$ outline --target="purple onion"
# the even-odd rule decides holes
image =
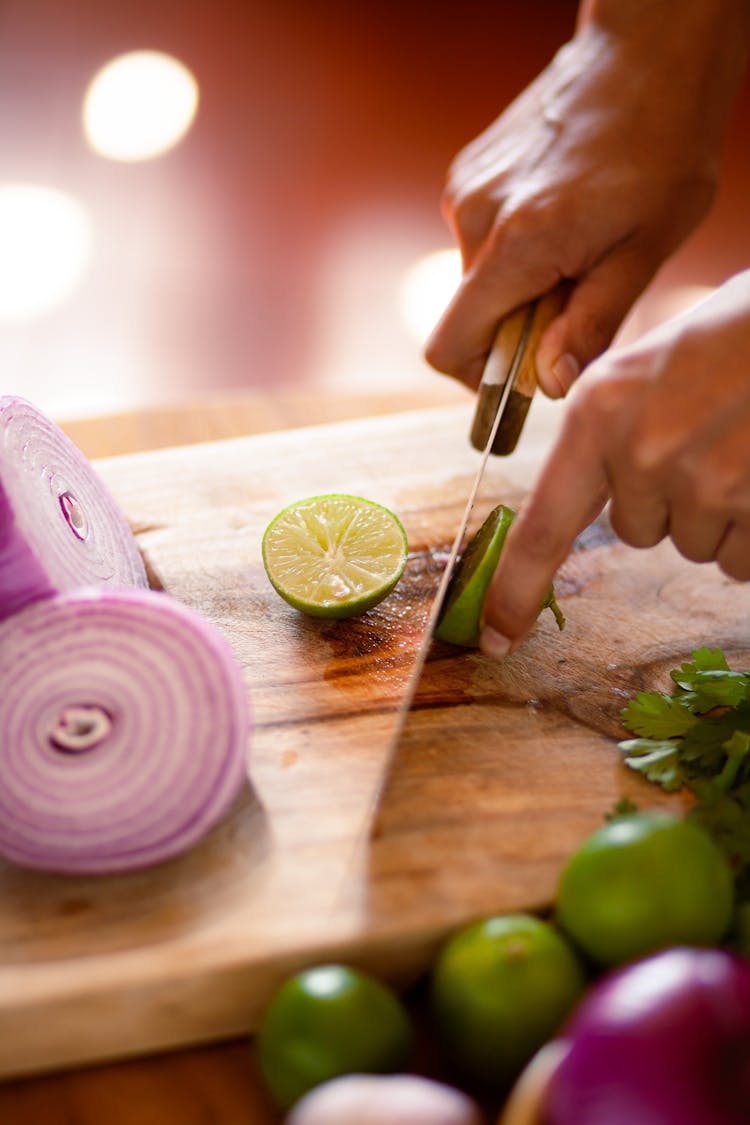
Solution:
[[[226,813],[245,781],[250,719],[248,699],[241,671],[226,641],[208,622],[165,594],[150,591],[92,588],[37,600],[0,624],[0,854],[20,865],[55,872],[98,873],[122,871],[156,864],[190,848]]]
[[[135,539],[118,505],[81,451],[51,420],[24,399],[13,396],[0,397],[0,620],[39,598],[83,586],[102,585],[145,588],[149,584]]]
[[[563,1033],[564,1052],[547,1085],[543,1115],[544,1125],[746,1125],[750,1119],[750,962],[723,949],[672,948],[606,976],[584,999]]]

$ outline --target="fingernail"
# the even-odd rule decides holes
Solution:
[[[567,393],[580,374],[581,370],[581,365],[573,355],[569,353],[565,353],[556,360],[551,369],[552,374],[560,386],[563,396]]]
[[[509,654],[511,646],[511,641],[507,638],[489,626],[485,626],[481,631],[480,640],[480,649],[486,655],[498,660],[502,659]]]

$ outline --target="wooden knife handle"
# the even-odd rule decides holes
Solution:
[[[536,354],[541,336],[552,321],[563,309],[568,293],[567,286],[561,285],[535,301],[518,307],[504,318],[499,327],[478,388],[475,412],[470,435],[471,444],[480,451],[484,449],[493,425],[508,374],[524,329],[529,309],[533,308],[533,319],[522,360],[491,449],[492,454],[507,455],[514,450],[519,439],[537,385],[536,370]]]

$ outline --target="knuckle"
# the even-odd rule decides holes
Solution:
[[[482,237],[491,226],[497,209],[496,203],[487,195],[479,191],[473,190],[456,179],[449,179],[444,188],[441,197],[441,211],[450,226],[456,230],[462,237],[474,240]]]
[[[427,341],[422,352],[427,363],[437,371],[446,374],[451,374],[452,366],[451,360],[444,346],[441,336],[435,335]]]
[[[459,220],[467,220],[472,218],[480,207],[484,209],[482,205],[482,197],[476,193],[466,189],[456,182],[449,182],[444,189],[441,200],[443,211],[454,216]]]
[[[713,553],[709,548],[698,545],[690,544],[683,547],[678,546],[677,548],[680,554],[689,561],[698,564],[705,564],[713,561]]]
[[[673,476],[679,486],[681,500],[692,512],[697,520],[703,516],[731,518],[734,514],[744,518],[747,513],[748,488],[744,464],[738,464],[735,459],[718,456],[698,460],[688,447],[678,460]]]
[[[572,424],[579,428],[589,428],[603,434],[613,428],[615,422],[623,418],[628,401],[628,388],[626,380],[619,375],[614,364],[590,366],[574,388],[574,393],[570,396],[568,411]]]
[[[610,506],[610,521],[613,529],[620,540],[629,546],[640,549],[653,547],[663,539],[665,532],[663,527],[647,523],[643,520],[638,518],[638,513],[632,510],[632,506],[626,506],[613,500]]]
[[[732,526],[717,551],[716,560],[722,572],[732,579],[743,582],[750,580],[750,525],[746,522]]]
[[[602,354],[611,342],[618,325],[617,321],[603,309],[591,308],[582,312],[579,322],[576,326],[577,335],[585,342],[586,353],[592,357]]]
[[[628,476],[632,488],[639,492],[650,490],[664,470],[667,460],[674,460],[674,452],[671,434],[665,430],[663,417],[660,411],[654,410],[638,391],[639,370],[628,356],[612,356],[608,353],[587,368],[574,391],[580,392],[570,401],[590,431],[598,435],[602,449],[608,453],[608,461],[616,456],[620,474]]]
[[[750,580],[750,559],[732,555],[728,558],[719,557],[717,561],[722,572],[732,579],[742,582]]]
[[[672,531],[671,538],[678,552],[689,561],[697,563],[705,563],[711,561],[713,557],[713,550],[709,544],[693,538],[684,533]]]
[[[685,479],[684,492],[688,505],[697,519],[701,514],[712,515],[719,515],[728,511],[731,488],[731,483],[722,472],[696,474],[692,473]]]
[[[496,239],[501,240],[509,252],[523,248],[526,252],[530,242],[534,241],[544,232],[546,225],[543,209],[535,197],[529,196],[518,202],[507,201],[499,216],[499,220],[494,233]]]

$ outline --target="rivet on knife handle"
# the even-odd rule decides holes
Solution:
[[[536,354],[542,334],[564,306],[567,290],[561,286],[532,303],[521,306],[504,318],[500,325],[480,383],[470,439],[473,447],[481,451],[485,448],[498,408],[502,400],[506,381],[513,367],[519,347],[523,345],[523,351],[491,450],[495,455],[507,455],[514,450],[519,439],[537,385],[536,372]],[[528,317],[532,321],[527,328]]]

